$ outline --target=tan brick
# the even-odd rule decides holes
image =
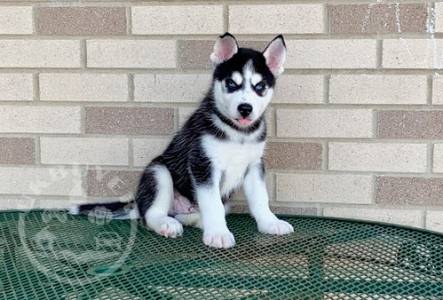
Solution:
[[[443,173],[443,144],[436,144],[434,145],[433,154],[433,172],[438,173]]]
[[[443,32],[443,3],[438,2],[436,3],[435,4],[434,12],[435,16],[435,32]]]
[[[0,164],[33,164],[35,161],[35,150],[34,139],[30,138],[0,138]]]
[[[341,40],[335,39],[333,40],[290,40],[286,41],[288,50],[287,59],[285,66],[286,68],[305,69],[344,69],[367,68],[376,68],[377,64],[376,53],[376,40],[363,39],[353,40]]]
[[[0,170],[0,193],[5,194],[43,195],[66,196],[83,196],[81,171],[79,169],[63,168],[44,168],[30,167],[26,168],[20,167],[2,167]]]
[[[47,35],[105,35],[126,34],[126,13],[124,7],[37,7],[35,11],[35,21],[37,33]]]
[[[438,105],[442,105],[443,103],[443,78],[439,76],[435,76],[437,77],[434,77],[432,85],[432,104]]]
[[[324,33],[324,12],[323,5],[311,4],[300,4],[278,5],[275,4],[271,5],[229,5],[229,31],[233,33],[250,34],[305,33]]]
[[[128,80],[127,75],[119,74],[67,73],[43,73],[39,75],[40,85],[40,100],[47,101],[128,101]]]
[[[0,101],[29,101],[33,100],[33,78],[32,74],[16,73],[2,73],[0,76]]]
[[[294,169],[315,170],[321,168],[323,147],[318,143],[300,143],[278,142],[268,142],[266,147],[265,158],[266,166],[271,169]]]
[[[178,114],[179,122],[179,126],[182,127],[187,120],[191,115],[197,108],[198,107],[179,107]]]
[[[88,196],[101,197],[124,197],[133,199],[140,176],[142,172],[136,171],[130,171],[112,170],[100,169],[98,170],[89,170],[87,177],[87,192]]]
[[[206,40],[178,40],[177,43],[177,58],[178,64],[181,68],[186,69],[212,69],[212,64],[210,61],[210,55],[213,49],[214,41]]]
[[[133,139],[133,152],[134,166],[145,166],[150,163],[150,161],[163,152],[166,148],[170,141],[170,138],[150,138],[148,139]]]
[[[212,69],[213,66],[209,58],[211,53],[212,53],[215,41],[213,40],[177,40],[177,58],[178,64],[181,68],[186,69]],[[240,47],[247,48],[252,48],[260,51],[264,50],[269,41],[260,41],[242,40],[238,40]]]
[[[74,138],[56,137],[52,138],[46,137],[41,137],[40,140],[41,162],[44,164],[48,164],[101,165],[128,165],[128,138]]]
[[[79,41],[73,40],[17,40],[0,40],[0,67],[9,68],[40,68],[38,67],[47,68],[76,68],[81,66],[80,59],[80,45]]]
[[[277,136],[284,137],[362,137],[372,137],[372,111],[363,109],[346,109],[342,110],[338,109],[277,109]]]
[[[0,34],[33,34],[32,15],[32,6],[21,6],[23,7],[15,6],[2,6],[0,9]]]
[[[418,210],[395,209],[375,208],[366,208],[328,207],[323,209],[323,215],[327,217],[336,217],[349,219],[364,220],[396,224],[408,226],[421,227],[423,222],[422,211]]]
[[[33,209],[56,210],[61,210],[68,209],[74,205],[84,201],[75,200],[71,199],[39,199],[34,196],[30,197],[26,196],[23,198],[14,198],[0,199],[0,210],[25,210],[27,211]],[[65,214],[67,212],[58,212],[61,214]]]
[[[376,178],[376,202],[378,203],[402,206],[403,205],[443,205],[443,178],[431,178],[409,177],[400,177],[382,176]]]
[[[81,118],[80,107],[70,106],[72,107],[46,106],[8,106],[4,105],[0,107],[0,132],[9,133],[80,133],[80,128]]]
[[[427,20],[427,6],[423,4],[382,4],[370,3],[358,5],[354,4],[346,5],[332,5],[328,7],[330,20],[330,31],[333,33],[391,33],[416,32],[426,32]]]
[[[176,63],[175,53],[176,51],[176,42],[168,40],[89,40],[87,43],[87,67],[104,68],[176,68]]]
[[[329,101],[332,103],[357,104],[427,104],[427,77],[424,75],[368,75],[332,75],[330,81],[330,90]]]
[[[443,58],[442,54],[443,48],[443,40],[437,39],[385,39],[383,42],[383,60],[382,64],[384,68],[397,68],[401,69],[406,68],[415,69],[442,68]]]
[[[282,77],[278,78],[272,102],[275,103],[323,103],[324,83],[324,79],[322,75],[283,75]]]
[[[425,172],[427,164],[426,154],[427,148],[427,144],[401,143],[358,143],[336,142],[331,142],[329,145],[329,169],[334,170],[363,171],[394,172]]]
[[[426,216],[426,229],[427,229],[439,232],[443,232],[443,211],[439,210],[435,211],[427,211]]]
[[[277,204],[271,203],[271,210],[276,214],[291,215],[291,216],[295,215],[308,216],[317,216],[318,214],[318,209],[315,207],[294,207],[283,205],[281,206]]]
[[[398,138],[423,139],[443,139],[443,125],[442,121],[443,117],[443,111],[379,111],[377,118],[377,135],[381,138],[389,138],[393,139]]]
[[[147,135],[156,135],[171,134],[174,129],[174,110],[169,108],[155,108],[125,107],[88,107],[85,109],[86,121],[86,133],[108,134]]]
[[[219,34],[223,32],[223,7],[220,5],[189,5],[185,6],[181,5],[179,6],[136,6],[132,7],[132,33],[137,34]]]
[[[135,101],[160,102],[200,102],[208,91],[212,77],[208,74],[141,74],[139,75],[135,75],[134,80],[135,89],[134,94]]]
[[[310,202],[333,203],[346,203],[367,204],[372,202],[372,197],[373,183],[372,176],[368,175],[310,174],[282,174],[276,175],[277,201],[288,202]]]

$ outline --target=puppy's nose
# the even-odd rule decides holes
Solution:
[[[241,116],[245,118],[245,117],[249,116],[253,109],[253,108],[250,104],[244,103],[243,103],[238,106],[238,110]]]

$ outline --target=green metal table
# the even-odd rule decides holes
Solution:
[[[228,217],[228,225],[236,237],[237,245],[228,251],[206,248],[201,241],[201,231],[193,228],[186,228],[183,237],[176,239],[166,239],[146,230],[138,221],[122,221],[84,216],[71,216],[64,212],[32,211],[33,212],[0,212],[0,299],[234,299],[443,299],[443,236],[425,231],[380,224],[313,217],[287,216],[283,218],[293,224],[295,232],[288,236],[270,236],[258,233],[253,220],[245,215],[232,215]]]

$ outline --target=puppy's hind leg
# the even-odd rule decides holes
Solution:
[[[196,212],[194,213],[182,214],[178,214],[174,217],[185,226],[190,226],[198,228],[203,229],[202,217],[200,212]],[[225,211],[225,215],[229,214],[230,209],[230,205],[227,203],[224,204]]]
[[[194,213],[184,214],[177,214],[175,217],[177,220],[185,226],[190,226],[198,228],[203,229],[203,226],[201,218],[201,214],[198,212]]]
[[[173,183],[171,175],[169,171],[164,165],[158,164],[153,164],[155,165],[148,166],[144,172],[139,185],[136,197],[136,200],[141,216],[143,216],[148,227],[162,236],[174,238],[182,235],[183,231],[183,228],[180,222],[173,218],[168,216],[168,212],[172,205],[174,194]]]

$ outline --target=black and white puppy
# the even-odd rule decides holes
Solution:
[[[264,153],[266,134],[265,111],[272,98],[276,79],[282,72],[286,54],[284,39],[281,35],[273,39],[262,53],[248,48],[239,48],[237,41],[230,33],[224,33],[216,42],[210,58],[215,67],[212,83],[206,96],[178,133],[174,137],[165,151],[148,165],[142,175],[135,198],[136,208],[148,227],[160,235],[174,238],[182,235],[184,224],[203,228],[203,243],[211,247],[228,248],[235,245],[235,240],[224,219],[228,209],[227,202],[232,193],[242,185],[250,211],[257,223],[259,232],[282,235],[293,232],[293,227],[288,223],[279,219],[271,212],[265,180],[265,171],[262,158]],[[82,212],[91,210],[94,205],[80,206]],[[119,205],[111,204],[108,208],[119,208]]]

